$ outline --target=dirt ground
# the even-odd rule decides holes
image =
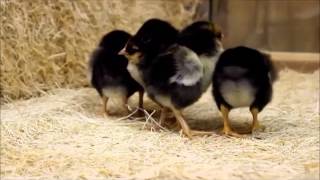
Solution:
[[[242,139],[226,137],[218,134],[222,126],[222,119],[212,99],[210,90],[195,104],[184,110],[184,114],[191,127],[198,129],[213,130],[216,134],[206,137],[199,137],[189,140],[173,130],[151,131],[147,125],[154,119],[150,118],[138,119],[133,116],[128,119],[120,116],[104,117],[101,113],[101,101],[97,94],[92,88],[74,89],[60,89],[52,91],[43,97],[1,105],[1,179],[140,179],[183,179],[238,180],[242,179],[263,180],[269,180],[273,179],[290,180],[299,179],[304,180],[319,179],[319,71],[312,74],[304,74],[286,70],[280,73],[280,80],[275,83],[274,90],[274,100],[259,114],[260,122],[267,127],[264,132],[259,132]],[[232,126],[238,130],[250,128],[251,116],[248,109],[238,109],[231,112]],[[149,100],[145,98],[145,107],[153,118],[157,120],[159,108]],[[137,94],[129,100],[130,107],[134,107],[137,103]],[[115,112],[118,106],[116,102],[110,104],[110,109]],[[158,110],[152,115],[152,109]]]

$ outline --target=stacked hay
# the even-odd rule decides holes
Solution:
[[[148,18],[156,17],[168,20],[178,27],[179,27],[191,21],[197,2],[185,0],[174,1],[114,0],[78,0],[74,1],[66,0],[35,0],[31,1],[13,0],[1,0],[1,81],[1,103],[9,102],[11,99],[26,98],[39,95],[50,89],[61,87],[80,87],[88,85],[86,77],[86,67],[89,54],[96,45],[102,35],[111,30],[117,28],[126,30],[132,33]]]

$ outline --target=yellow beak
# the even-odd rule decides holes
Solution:
[[[126,48],[125,47],[117,53],[119,54],[117,55],[127,55],[129,53],[126,52]]]

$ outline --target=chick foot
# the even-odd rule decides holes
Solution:
[[[239,138],[243,138],[245,136],[234,131],[230,128],[225,126],[222,130],[221,133],[227,136],[235,137]]]

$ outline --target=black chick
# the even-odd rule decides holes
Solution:
[[[165,21],[157,19],[152,19],[145,22],[135,35],[129,40],[125,48],[121,53],[126,53],[129,59],[129,63],[128,68],[135,79],[141,83],[150,98],[162,107],[160,119],[160,124],[165,119],[167,111],[171,110],[178,122],[181,126],[184,133],[189,137],[195,134],[212,134],[210,133],[191,130],[182,115],[181,110],[190,105],[198,100],[202,94],[201,81],[200,81],[203,74],[203,67],[197,54],[188,48],[188,47],[177,44],[178,32],[172,25]]]
[[[143,107],[143,87],[138,84],[131,76],[127,70],[128,60],[125,56],[117,54],[125,45],[131,36],[130,34],[124,31],[120,30],[114,30],[104,35],[99,44],[92,54],[91,58],[89,62],[89,78],[93,87],[97,90],[103,101],[103,110],[108,116],[107,103],[109,98],[118,98],[122,100],[124,106],[126,107],[127,102],[129,97],[136,92],[139,91],[139,107]]]
[[[272,99],[272,87],[273,83],[277,78],[277,74],[268,54],[261,53],[257,50],[240,46],[241,47],[232,48],[227,50],[222,53],[216,65],[212,80],[213,82],[213,96],[220,111],[221,111],[224,122],[223,134],[239,137],[241,136],[230,128],[228,116],[229,112],[232,108],[245,107],[249,107],[252,114],[253,120],[251,132],[254,130],[259,128],[259,123],[257,118],[258,114]]]
[[[198,55],[201,62],[203,66],[203,76],[201,79],[201,87],[203,92],[205,92],[211,83],[212,75],[217,61],[219,57],[223,50],[222,41],[223,35],[221,30],[215,23],[207,21],[197,21],[186,27],[180,32],[177,40],[179,44],[187,47],[193,51]]]

